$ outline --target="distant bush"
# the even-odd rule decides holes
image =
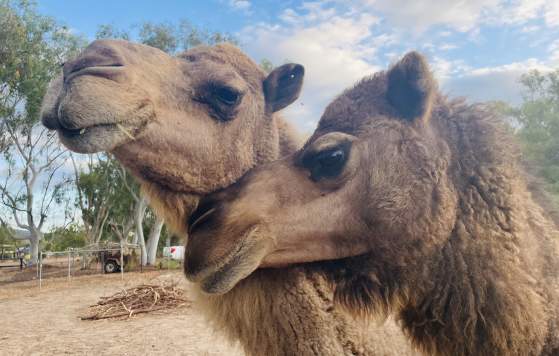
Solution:
[[[64,251],[70,248],[77,248],[82,247],[86,245],[87,237],[85,231],[79,226],[75,225],[71,225],[65,228],[57,228],[48,233],[45,233],[43,251]]]
[[[164,259],[159,260],[158,265],[160,269],[181,269],[182,267],[182,265],[180,261],[169,259],[164,258]]]
[[[0,245],[11,245],[16,244],[16,242],[13,238],[12,235],[12,231],[5,225],[4,224],[0,224]]]
[[[519,140],[522,151],[523,159],[532,174],[542,179],[543,188],[549,193],[555,208],[559,208],[559,70],[547,73],[542,73],[534,69],[522,76],[520,82],[523,88],[523,101],[518,107],[512,107],[504,103],[494,103],[494,108],[509,118],[511,128]]]

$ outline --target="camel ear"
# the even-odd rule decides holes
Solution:
[[[407,54],[387,72],[387,97],[388,101],[398,114],[402,118],[408,121],[413,121],[419,119],[426,119],[429,117],[433,100],[437,89],[437,85],[432,75],[428,65],[424,57],[420,54],[416,52],[411,52]]]
[[[264,81],[263,84],[266,106],[268,112],[275,112],[284,108],[293,102],[298,98],[302,87],[304,75],[304,68],[302,65],[290,63],[291,64],[285,64],[273,70]]]

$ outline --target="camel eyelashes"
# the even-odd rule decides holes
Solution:
[[[340,175],[344,167],[349,155],[350,143],[345,143],[345,144],[307,155],[303,158],[302,163],[303,166],[310,171],[311,174],[310,179],[316,182],[323,178],[334,178]]]
[[[220,87],[215,89],[214,94],[216,99],[225,104],[231,106],[233,106],[239,103],[241,97],[240,93],[230,88],[224,87]]]
[[[229,121],[233,119],[236,113],[236,109],[241,101],[244,93],[227,85],[221,83],[209,82],[202,86],[199,90],[199,94],[193,99],[205,103],[212,108],[214,118],[223,121]]]

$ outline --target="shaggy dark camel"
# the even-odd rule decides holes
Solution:
[[[151,204],[176,233],[185,233],[185,223],[201,196],[230,184],[252,167],[278,158],[301,146],[292,129],[275,113],[296,99],[301,88],[304,71],[302,65],[286,64],[265,75],[256,64],[233,46],[197,47],[174,58],[152,47],[121,41],[94,41],[77,59],[64,64],[64,76],[53,83],[46,96],[43,108],[43,122],[49,128],[58,130],[62,143],[76,152],[110,151],[137,177]],[[216,323],[234,340],[238,340],[250,355],[331,355],[359,353],[397,354],[410,351],[400,331],[391,322],[382,328],[367,328],[332,306],[333,292],[321,276],[302,268],[288,268],[278,278],[275,273],[260,273],[247,280],[246,284],[222,296],[210,299],[216,303],[207,308],[208,315],[231,316]],[[363,343],[361,335],[366,330],[369,334],[370,344]]]
[[[322,269],[324,278],[336,287],[336,300],[356,315],[397,314],[414,345],[427,354],[446,355],[559,355],[559,232],[549,216],[534,199],[527,187],[514,145],[502,122],[483,106],[450,100],[440,94],[423,57],[413,51],[387,71],[365,78],[331,103],[323,114],[316,131],[301,150],[279,161],[256,168],[230,188],[204,198],[191,218],[191,230],[186,263],[190,278],[211,292],[227,290],[257,269],[304,263]]]

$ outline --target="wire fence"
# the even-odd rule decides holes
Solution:
[[[24,259],[22,254],[6,253],[0,257],[0,286],[8,283],[37,280],[37,286],[41,287],[44,280],[51,278],[66,278],[70,283],[74,277],[95,274],[104,274],[121,273],[121,278],[125,279],[125,272],[132,271],[142,271],[146,269],[182,269],[182,257],[185,249],[181,246],[164,247],[163,254],[154,266],[143,267],[141,263],[141,253],[138,245],[130,244],[119,245],[115,243],[104,246],[93,245],[82,248],[71,248],[65,251],[43,251],[39,253],[39,258],[37,264],[31,264]]]
[[[84,275],[97,274],[120,273],[123,279],[126,271],[141,271],[145,268],[141,265],[141,253],[138,245],[129,244],[125,245],[114,244],[110,246],[89,246],[85,248],[68,249],[67,251],[45,251],[39,253],[38,263],[32,265],[14,255],[7,258],[0,259],[0,285],[15,282],[36,280],[40,288],[44,279],[65,277],[70,281],[75,277]],[[169,258],[165,258],[159,261],[158,268],[175,268],[177,263]]]

